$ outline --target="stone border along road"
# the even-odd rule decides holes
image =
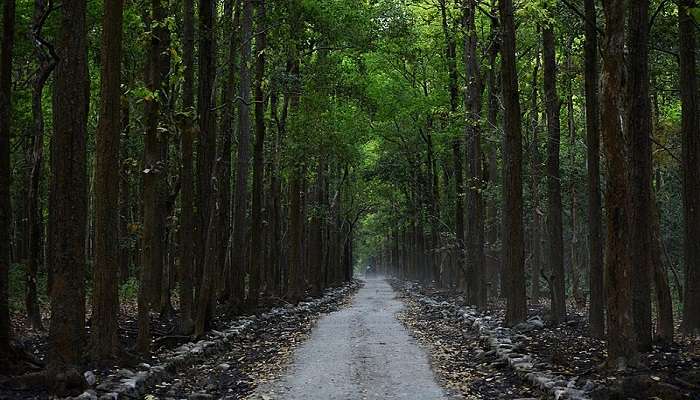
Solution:
[[[519,376],[544,392],[549,394],[556,400],[591,400],[591,394],[597,387],[589,380],[580,386],[576,378],[567,381],[563,376],[550,369],[544,368],[552,365],[541,363],[535,356],[517,353],[515,349],[519,347],[518,339],[523,336],[514,329],[500,327],[498,319],[485,313],[481,313],[470,307],[456,307],[458,316],[466,327],[478,333],[481,340],[488,344],[490,349],[495,352],[500,359],[508,364]],[[419,286],[409,282],[403,282],[404,288],[409,291],[415,296],[417,302],[432,308],[450,308],[454,306],[446,301],[438,302],[412,289]],[[545,325],[539,316],[529,318],[520,328],[529,329],[538,329]]]
[[[297,313],[315,309],[337,302],[341,301],[354,292],[358,285],[355,281],[339,287],[326,290],[322,297],[302,302],[292,307],[277,307],[259,315],[242,317],[228,323],[230,327],[222,331],[209,331],[204,339],[196,342],[184,344],[172,350],[168,350],[160,354],[161,364],[153,366],[141,364],[144,370],[136,372],[126,369],[120,369],[101,382],[97,382],[94,374],[90,371],[85,373],[86,381],[92,387],[73,399],[86,400],[137,399],[144,395],[148,389],[156,384],[167,380],[173,374],[189,367],[216,354],[226,351],[230,343],[255,325],[258,319],[267,319],[283,313]]]

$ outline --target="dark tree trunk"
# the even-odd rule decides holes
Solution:
[[[114,212],[119,206],[119,178],[119,145],[121,128],[120,103],[121,92],[120,88],[121,72],[123,0],[106,0],[104,6],[101,57],[100,113],[96,139],[95,186],[95,232],[96,256],[94,265],[92,335],[92,360],[107,365],[118,355],[120,345],[118,335],[119,293],[119,238],[114,227],[119,225],[119,214]]]
[[[696,0],[683,0],[679,7],[680,57],[680,68],[682,112],[683,164],[684,240],[685,284],[682,330],[686,335],[700,334],[700,243],[698,239],[700,235],[700,134],[699,129],[695,50],[696,52],[695,23],[687,8],[696,6]]]
[[[500,37],[497,18],[492,18],[490,35],[492,42],[488,56],[489,67],[487,84],[488,88],[488,101],[487,124],[493,140],[498,135],[498,112],[499,106],[498,92],[497,65],[496,60],[499,52],[500,42]],[[489,282],[488,284],[493,297],[497,297],[501,284],[500,273],[501,269],[500,254],[498,247],[499,226],[498,221],[498,203],[495,198],[490,198],[486,206],[487,239],[488,247]],[[498,141],[494,140],[488,147],[488,185],[496,186],[499,181],[498,156]]]
[[[219,258],[218,276],[223,278],[220,284],[225,287],[230,273],[231,259],[227,256],[230,252],[231,230],[231,208],[232,200],[231,196],[232,156],[232,140],[235,133],[233,126],[235,107],[234,99],[237,92],[236,76],[238,68],[238,54],[239,40],[238,29],[240,18],[240,0],[226,0],[224,8],[224,16],[221,24],[224,32],[224,40],[228,39],[228,53],[226,57],[226,65],[225,80],[221,86],[221,92],[222,110],[220,122],[221,150],[220,169],[221,175],[218,179],[220,183],[219,188],[222,206],[221,215],[218,222],[220,231],[218,236]],[[224,290],[223,298],[231,294]]]
[[[5,359],[10,350],[10,341],[11,333],[8,292],[8,276],[10,265],[10,244],[11,206],[10,185],[11,179],[10,150],[11,120],[12,68],[15,20],[15,0],[6,0],[3,5],[3,20],[1,52],[0,57],[0,357]]]
[[[515,27],[513,15],[513,0],[499,0],[499,8],[502,27],[501,70],[503,101],[505,109],[504,113],[504,182],[503,186],[504,194],[504,230],[503,235],[504,251],[504,267],[507,277],[507,300],[506,321],[507,325],[513,325],[525,320],[527,313],[525,286],[523,237],[522,166],[522,139],[518,82],[516,67],[516,50]]]
[[[652,228],[652,159],[651,136],[652,132],[649,84],[649,0],[637,0],[629,3],[628,26],[629,31],[627,46],[628,50],[627,85],[628,106],[626,119],[629,144],[631,196],[632,200],[630,233],[630,248],[631,264],[636,270],[631,274],[632,284],[634,329],[637,335],[637,344],[642,352],[651,349],[652,335],[651,306],[651,284],[653,255],[651,254],[653,237]]]
[[[542,167],[539,139],[540,130],[539,113],[539,93],[538,78],[540,63],[540,56],[538,53],[532,75],[531,87],[532,91],[531,100],[531,123],[532,137],[530,145],[531,149],[530,153],[531,175],[532,217],[533,222],[531,244],[532,248],[531,253],[532,266],[531,279],[531,297],[533,301],[538,302],[541,296],[541,288],[540,281],[543,265],[543,257],[542,253],[543,245],[543,237],[540,186]]]
[[[587,152],[588,186],[588,243],[590,304],[589,305],[589,322],[592,336],[600,338],[604,336],[604,314],[605,304],[603,278],[603,240],[600,183],[600,133],[599,120],[600,116],[598,90],[598,58],[597,51],[598,45],[595,0],[585,0],[585,14],[586,18],[584,55],[585,59],[585,93]]]
[[[52,273],[51,308],[51,319],[49,333],[49,369],[56,372],[64,372],[66,367],[79,365],[82,360],[84,345],[85,293],[84,282],[86,253],[85,246],[87,215],[87,191],[86,158],[87,124],[89,97],[89,81],[87,57],[86,1],[74,0],[61,4],[56,50],[60,60],[57,65],[53,91],[53,132],[51,148],[51,170],[49,208],[49,250],[48,258]]]
[[[240,59],[239,63],[240,73],[238,127],[238,148],[234,202],[232,255],[231,259],[232,279],[230,299],[232,305],[237,306],[245,300],[245,273],[247,269],[246,244],[246,239],[248,232],[248,225],[246,215],[248,196],[247,180],[250,164],[250,133],[251,128],[250,119],[251,87],[250,67],[251,51],[251,41],[253,37],[253,0],[243,0],[243,8],[241,23],[242,45],[240,49]]]
[[[607,231],[607,245],[605,262],[607,305],[607,329],[608,367],[621,369],[637,364],[638,360],[632,313],[631,276],[631,263],[628,239],[630,220],[630,204],[628,166],[625,154],[625,140],[621,123],[621,100],[623,91],[625,32],[625,0],[607,0],[603,2],[606,28],[605,35],[601,101],[601,128],[606,157],[606,169],[607,173],[605,199]]]
[[[665,344],[669,344],[673,342],[674,338],[674,328],[673,303],[668,278],[667,270],[661,259],[662,251],[662,238],[660,234],[660,218],[658,206],[657,206],[654,192],[652,192],[652,211],[653,215],[652,226],[652,233],[653,237],[651,242],[653,274],[657,306],[656,340]]]
[[[552,26],[547,26],[543,31],[544,84],[548,134],[547,147],[547,176],[548,218],[547,222],[548,230],[548,266],[550,273],[550,290],[552,309],[552,319],[555,324],[562,322],[566,317],[565,281],[563,259],[562,216],[562,208],[560,174],[560,103],[556,86],[556,63],[554,33]]]
[[[193,281],[195,265],[195,239],[194,192],[193,147],[195,128],[192,123],[194,112],[194,7],[193,0],[183,0],[183,7],[183,60],[184,68],[183,91],[183,111],[188,114],[183,119],[181,138],[181,168],[180,172],[181,194],[180,251],[179,289],[180,303],[180,316],[179,331],[184,334],[190,334],[193,328],[194,297]]]
[[[163,265],[163,226],[160,192],[163,188],[162,182],[166,173],[162,157],[162,141],[158,132],[159,116],[161,109],[160,97],[155,94],[162,94],[163,79],[162,68],[167,56],[165,51],[169,35],[164,22],[166,13],[162,0],[151,0],[151,23],[157,26],[151,38],[149,53],[146,68],[146,86],[154,96],[145,102],[144,116],[146,131],[144,142],[143,201],[143,238],[141,276],[139,286],[139,327],[137,341],[137,350],[143,354],[150,352],[150,336],[149,315],[150,309],[158,309],[161,298],[161,281]]]
[[[255,137],[253,169],[252,208],[251,268],[249,297],[248,302],[249,306],[256,306],[260,290],[261,275],[265,268],[263,234],[266,230],[263,219],[264,149],[266,130],[264,114],[265,114],[265,105],[263,87],[263,81],[265,73],[266,29],[266,10],[265,0],[258,0],[256,4],[256,28],[257,34],[255,42],[255,55],[256,59],[255,74],[255,86],[254,90],[255,98]]]
[[[467,251],[470,267],[469,292],[469,302],[482,309],[486,304],[486,285],[484,247],[484,207],[481,193],[484,188],[482,171],[481,128],[481,117],[482,99],[484,87],[478,59],[477,48],[478,37],[475,24],[476,14],[476,0],[465,0],[464,27],[467,33],[464,45],[465,49],[466,81],[467,91],[465,98],[465,108],[467,116],[467,123],[465,127],[465,134],[468,164],[467,221],[468,242]]]
[[[198,92],[197,112],[199,121],[199,130],[196,165],[197,169],[197,197],[196,201],[197,223],[196,229],[197,235],[195,244],[196,266],[195,284],[199,285],[205,267],[203,264],[207,249],[206,244],[209,233],[210,207],[217,200],[212,198],[212,179],[216,154],[216,126],[214,84],[216,68],[215,55],[215,15],[214,10],[217,2],[210,0],[199,0],[199,7]],[[199,296],[199,290],[196,295]]]
[[[43,90],[47,81],[56,65],[57,61],[52,47],[46,43],[42,35],[43,26],[50,11],[43,0],[36,0],[34,4],[34,13],[32,29],[32,36],[36,44],[35,52],[39,67],[33,83],[32,94],[32,112],[33,126],[31,168],[29,183],[27,222],[29,235],[25,302],[29,321],[35,329],[43,330],[37,295],[37,273],[42,261],[43,223],[43,213],[39,205],[43,163],[44,137],[44,118],[42,104]]]
[[[132,191],[130,187],[130,167],[127,161],[129,157],[130,117],[130,105],[127,99],[123,98],[120,100],[121,106],[121,127],[122,135],[120,139],[120,147],[121,151],[120,158],[119,197],[119,240],[120,244],[119,267],[119,279],[120,283],[125,283],[129,277],[132,252],[131,238],[132,234],[129,227],[130,217],[130,207],[132,203],[131,195]]]

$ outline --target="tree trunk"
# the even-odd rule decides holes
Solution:
[[[221,163],[219,170],[221,174],[218,178],[221,207],[221,215],[216,223],[219,231],[217,237],[218,241],[217,246],[219,253],[217,257],[218,263],[216,275],[225,279],[217,280],[216,286],[218,290],[224,290],[223,297],[228,296],[225,287],[226,278],[230,272],[230,258],[227,258],[231,236],[231,213],[232,139],[235,133],[233,123],[235,110],[236,78],[239,40],[238,31],[238,26],[240,19],[240,0],[225,0],[224,5],[224,10],[221,24],[223,32],[223,41],[227,40],[227,52],[225,56],[225,75],[220,83],[221,99],[221,113],[219,134],[221,147],[219,163]]]
[[[658,206],[657,206],[654,192],[652,192],[652,209],[653,217],[651,230],[653,235],[651,247],[652,253],[653,278],[657,303],[657,308],[656,339],[662,343],[669,344],[673,342],[674,338],[674,327],[673,304],[666,267],[661,260],[661,254],[663,254],[660,231],[660,218]]]
[[[87,195],[86,156],[87,124],[89,97],[89,80],[87,58],[86,2],[82,0],[63,2],[60,12],[59,32],[57,36],[56,51],[60,59],[57,65],[53,91],[53,126],[49,207],[49,250],[48,259],[52,269],[51,316],[49,335],[49,369],[57,373],[65,371],[66,367],[80,365],[83,354],[84,342],[85,296],[84,280],[85,270],[85,246],[87,215]]]
[[[488,184],[496,186],[499,181],[499,173],[497,156],[499,140],[494,140],[498,134],[497,128],[499,103],[498,94],[499,90],[497,83],[497,67],[496,60],[499,52],[500,42],[500,35],[498,29],[498,19],[494,17],[491,21],[490,34],[492,41],[488,57],[489,66],[488,71],[488,103],[487,122],[491,136],[492,143],[488,147]],[[489,287],[495,298],[498,294],[501,284],[500,273],[501,269],[500,254],[498,247],[499,226],[498,221],[498,203],[493,195],[486,204],[487,237],[489,264],[491,270],[489,274]]]
[[[7,359],[6,355],[10,352],[10,341],[11,333],[8,292],[8,288],[10,261],[10,227],[12,218],[10,188],[11,177],[10,150],[11,122],[12,69],[15,20],[15,0],[5,0],[3,7],[3,18],[2,39],[0,59],[0,358]]]
[[[197,218],[195,250],[195,268],[196,272],[195,285],[199,286],[201,277],[205,268],[203,264],[207,249],[206,242],[209,234],[210,206],[217,200],[212,199],[212,177],[216,153],[216,126],[214,84],[216,70],[215,51],[215,9],[217,2],[210,0],[199,0],[199,4],[198,93],[197,111],[199,123],[199,129],[196,165],[197,169],[196,205]],[[195,295],[199,297],[199,292]]]
[[[695,52],[696,48],[695,29],[695,22],[693,18],[688,12],[688,7],[696,6],[696,0],[683,0],[679,6],[680,58],[680,67],[682,114],[683,159],[682,167],[683,175],[684,242],[685,286],[683,306],[683,319],[681,330],[688,335],[700,335],[700,243],[697,239],[700,235],[700,137],[698,117],[698,109]]]
[[[250,164],[250,120],[251,86],[250,68],[251,50],[251,41],[253,37],[253,0],[243,0],[243,11],[241,18],[242,45],[240,49],[240,59],[239,63],[240,75],[238,118],[238,149],[235,185],[232,254],[231,260],[232,278],[230,301],[233,306],[240,306],[245,298],[245,273],[247,269],[246,247],[248,230],[246,215],[248,196],[247,180]]]
[[[43,213],[39,205],[43,164],[44,136],[44,118],[42,104],[43,90],[47,81],[56,65],[56,60],[51,53],[53,50],[45,45],[45,41],[42,35],[43,26],[50,11],[43,0],[35,0],[34,5],[34,12],[32,30],[32,36],[36,44],[35,52],[39,67],[33,83],[32,98],[32,111],[33,127],[31,168],[29,184],[27,222],[29,235],[25,301],[28,319],[34,329],[43,330],[37,295],[37,273],[42,261],[43,223]]]
[[[264,245],[263,241],[266,228],[263,218],[264,162],[264,149],[266,130],[264,114],[265,110],[263,83],[265,72],[266,29],[266,7],[265,0],[258,0],[256,4],[256,31],[258,32],[255,43],[255,55],[256,59],[255,74],[255,139],[253,163],[252,217],[251,264],[250,286],[248,304],[252,307],[256,306],[260,290],[261,275],[265,268]]]
[[[160,192],[163,188],[162,182],[166,173],[162,158],[162,143],[158,130],[161,107],[163,79],[162,68],[167,56],[165,50],[169,36],[164,23],[166,13],[162,0],[151,0],[151,23],[156,27],[152,36],[146,68],[146,83],[148,90],[154,95],[145,102],[144,116],[146,129],[144,141],[143,202],[143,239],[141,275],[139,286],[139,328],[136,347],[143,354],[150,352],[150,338],[149,313],[151,309],[158,309],[161,298],[161,282],[163,263],[163,228],[160,206]]]
[[[121,88],[120,90],[121,71],[123,0],[106,0],[104,4],[101,63],[100,112],[96,140],[96,162],[95,215],[96,253],[94,269],[94,275],[92,331],[92,360],[106,365],[118,355],[120,345],[118,335],[119,295],[119,243],[118,232],[113,228],[119,224],[119,214],[114,212],[119,207],[119,144],[121,128],[120,107]]]
[[[598,45],[595,0],[585,0],[585,14],[586,18],[584,55],[585,59],[585,95],[586,119],[588,190],[588,244],[590,301],[588,318],[592,336],[602,338],[604,334],[604,310],[605,306],[603,276],[603,239],[600,182],[600,142],[598,80],[598,58],[597,51]]]
[[[181,168],[180,172],[181,194],[180,239],[180,263],[179,280],[180,314],[179,330],[183,334],[190,334],[193,328],[194,296],[193,281],[195,265],[195,228],[194,203],[193,143],[196,130],[192,123],[194,112],[194,9],[193,0],[183,0],[183,60],[184,68],[183,91],[183,111],[189,115],[184,117],[181,136]]]
[[[531,185],[533,229],[531,241],[532,245],[531,299],[537,303],[541,296],[541,287],[540,280],[543,269],[543,260],[542,251],[543,247],[542,220],[540,188],[541,178],[541,160],[539,138],[540,131],[539,118],[539,103],[538,94],[539,90],[538,81],[540,62],[539,52],[536,56],[535,66],[533,70],[531,87],[532,91],[531,100],[531,121],[532,139],[530,144],[531,150],[531,155],[530,159],[531,167]]]
[[[547,178],[548,218],[547,222],[548,230],[548,266],[550,273],[550,288],[552,319],[556,325],[566,319],[565,281],[563,259],[562,216],[561,184],[560,175],[560,102],[557,91],[556,82],[556,62],[554,32],[552,26],[546,26],[543,31],[544,84],[548,134],[547,147]]]
[[[605,200],[607,231],[607,243],[605,263],[607,303],[607,340],[608,356],[607,363],[610,368],[624,369],[631,365],[636,365],[638,361],[632,314],[631,281],[631,261],[628,248],[628,239],[630,220],[630,204],[628,167],[625,155],[625,141],[621,121],[621,101],[623,90],[625,29],[625,0],[620,0],[604,0],[605,28],[604,59],[602,80],[601,107],[601,123],[603,142],[606,154],[606,168],[607,174]]]
[[[465,42],[466,85],[468,89],[465,99],[466,120],[465,135],[467,146],[468,172],[467,213],[468,248],[467,252],[471,266],[469,286],[470,303],[482,309],[486,304],[486,281],[484,261],[484,208],[481,194],[484,188],[482,172],[481,129],[480,125],[483,91],[484,87],[477,52],[477,45],[478,37],[475,25],[476,13],[476,0],[465,0],[464,25],[467,35]]]
[[[507,300],[506,323],[511,326],[525,320],[527,313],[525,286],[523,236],[522,165],[522,139],[518,82],[516,67],[516,40],[512,0],[499,0],[499,8],[502,27],[501,72],[503,100],[505,109],[504,122],[505,139],[504,144],[504,182],[503,186],[504,194],[504,230],[503,234],[504,252],[504,269],[507,275]]]
[[[631,196],[632,200],[630,218],[633,222],[630,227],[630,247],[631,265],[636,267],[632,277],[634,331],[637,335],[637,344],[642,352],[651,349],[652,335],[651,306],[651,279],[653,268],[652,247],[653,235],[651,231],[652,222],[651,184],[652,186],[651,110],[649,86],[649,0],[638,0],[629,3],[628,25],[629,33],[627,45],[628,50],[627,83],[628,106],[626,119],[629,144]]]

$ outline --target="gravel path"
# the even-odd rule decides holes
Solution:
[[[258,387],[256,398],[293,400],[298,399],[421,399],[425,400],[448,399],[436,381],[425,353],[396,318],[396,313],[403,309],[403,303],[396,299],[396,294],[384,279],[368,279],[355,296],[350,306],[322,318],[314,329],[309,340],[297,350],[292,364],[285,375],[276,382]]]

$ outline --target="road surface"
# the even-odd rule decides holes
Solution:
[[[293,361],[286,373],[278,381],[260,386],[253,398],[294,400],[399,399],[418,399],[425,400],[448,399],[436,381],[425,353],[396,318],[396,313],[403,309],[403,303],[396,299],[396,294],[385,280],[378,278],[370,278],[354,297],[350,306],[322,318],[312,332],[310,339],[296,351]]]

